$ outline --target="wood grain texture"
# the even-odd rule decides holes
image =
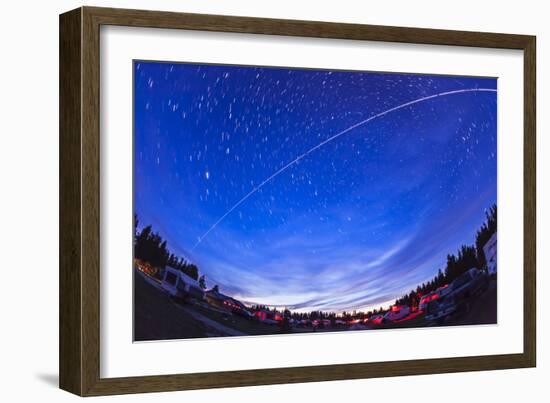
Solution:
[[[156,11],[85,7],[85,8],[100,24],[161,28],[260,34],[325,38],[427,44],[471,46],[476,47],[523,49],[529,36],[507,34],[430,29],[354,24],[348,24],[325,22],[276,19],[183,13]]]
[[[453,358],[384,362],[301,367],[220,372],[201,374],[170,375],[101,379],[88,395],[108,395],[112,394],[153,392],[260,385],[341,380],[429,374],[519,368],[532,366],[525,360],[524,354],[513,354],[478,357],[459,357]]]
[[[529,37],[524,50],[524,184],[524,352],[525,358],[532,366],[536,366],[536,41],[535,37]]]
[[[60,228],[59,249],[59,324],[60,328],[59,353],[59,377],[60,387],[73,393],[81,394],[82,359],[81,326],[82,321],[81,300],[81,226],[80,222],[81,210],[81,178],[80,174],[81,140],[81,50],[81,37],[80,32],[81,10],[75,10],[60,16],[59,60],[60,64],[59,79],[60,107],[59,114],[60,135],[59,142],[59,175],[60,185],[59,224]]]
[[[82,370],[82,389],[86,395],[91,391],[99,378],[100,370],[100,238],[100,135],[99,120],[100,106],[99,93],[100,83],[99,76],[100,72],[99,63],[100,58],[99,47],[99,24],[94,21],[87,9],[83,7],[82,32],[82,154],[81,160],[82,172],[82,267],[82,342],[83,346],[82,355],[84,364]]]
[[[536,222],[535,103],[535,36],[469,32],[286,20],[83,7],[60,16],[60,337],[60,387],[73,393],[84,396],[270,384],[320,381],[530,367],[536,364],[535,226]],[[518,354],[318,366],[220,372],[201,374],[182,374],[121,378],[100,378],[100,226],[100,137],[99,133],[100,89],[99,38],[101,25],[113,25],[327,38],[497,48],[522,49],[524,53],[524,257],[524,353]]]

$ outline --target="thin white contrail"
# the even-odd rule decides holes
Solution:
[[[400,109],[425,101],[435,98],[450,95],[471,92],[497,92],[497,89],[485,88],[470,88],[443,92],[436,94],[416,99],[397,106],[374,115],[351,126],[328,138],[291,161],[276,171],[251,190],[238,201],[211,226],[204,234],[200,236],[198,240],[191,250],[194,250],[210,232],[216,228],[218,224],[222,221],[238,207],[251,196],[269,182],[287,169],[326,144],[359,127],[375,119]]]

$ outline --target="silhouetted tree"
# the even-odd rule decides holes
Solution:
[[[199,285],[201,288],[202,289],[206,289],[206,285],[205,276],[203,275],[201,276],[200,276],[198,281]]]
[[[170,266],[183,272],[193,279],[198,280],[199,276],[199,271],[196,265],[188,263],[182,258],[177,256],[169,251],[167,243],[158,233],[154,232],[151,225],[146,226],[139,234],[137,228],[139,223],[138,216],[134,214],[134,257],[145,261],[155,267],[162,268]]]

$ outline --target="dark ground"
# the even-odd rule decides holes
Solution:
[[[469,311],[451,318],[444,324],[449,326],[458,325],[472,325],[493,324],[497,324],[497,293],[496,280],[492,279],[487,290],[487,291],[478,297],[473,297],[471,308]]]
[[[279,327],[258,322],[238,316],[207,308],[205,304],[189,304],[176,302],[169,298],[164,292],[153,285],[154,280],[145,278],[143,274],[136,271],[134,278],[134,341],[142,341],[180,339],[208,337],[255,335],[277,334],[281,332]]]
[[[141,274],[136,272],[134,276],[134,341],[140,341],[184,338],[203,337],[208,332],[208,328],[201,322],[194,320],[192,316],[181,310],[164,294],[146,281]]]

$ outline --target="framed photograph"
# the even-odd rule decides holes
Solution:
[[[535,40],[533,36],[83,7],[60,15],[60,388],[83,396],[531,367],[536,364],[535,283]]]

